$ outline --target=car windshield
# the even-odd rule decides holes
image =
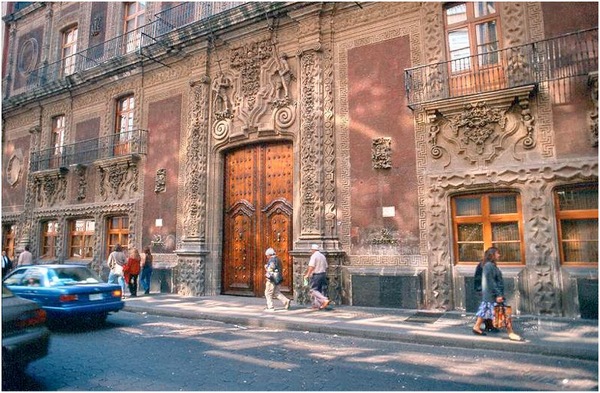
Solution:
[[[102,282],[98,275],[93,271],[85,267],[77,266],[65,266],[63,267],[55,267],[48,270],[48,277],[50,286],[65,285],[88,283],[97,283]]]

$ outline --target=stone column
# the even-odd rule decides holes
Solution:
[[[209,110],[210,79],[207,75],[197,80],[190,81],[189,116],[186,144],[185,162],[183,166],[184,172],[184,198],[182,211],[183,215],[183,232],[181,248],[175,251],[178,257],[178,261],[175,273],[177,293],[190,296],[200,296],[205,294],[206,287],[205,264],[205,258],[208,252],[206,248],[206,209],[207,187],[207,169],[209,126]]]
[[[340,268],[343,258],[337,237],[337,217],[335,171],[335,135],[333,105],[333,66],[332,43],[323,38],[323,4],[316,4],[288,14],[299,23],[300,93],[300,161],[299,198],[299,237],[290,253],[294,258],[294,285],[296,302],[303,303],[308,301],[307,289],[303,285],[303,276],[311,254],[310,245],[314,243],[319,245],[322,251],[327,257],[329,265],[329,297],[339,304],[341,300],[341,273]],[[328,29],[330,38],[333,31]]]

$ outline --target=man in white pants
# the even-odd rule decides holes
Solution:
[[[312,254],[309,262],[307,271],[304,276],[305,280],[310,278],[310,289],[309,293],[312,299],[313,308],[324,309],[329,305],[330,301],[324,294],[324,288],[327,283],[326,274],[328,265],[325,257],[319,250],[319,246],[316,244],[312,244],[311,249]]]

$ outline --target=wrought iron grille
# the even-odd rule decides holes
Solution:
[[[43,87],[44,89],[67,88],[74,82],[68,77],[79,72],[88,70],[103,64],[113,64],[117,65],[122,62],[123,57],[131,53],[136,53],[149,46],[157,43],[165,35],[187,25],[204,20],[247,2],[219,2],[211,3],[201,2],[197,3],[191,2],[184,2],[154,15],[153,21],[136,29],[103,42],[76,53],[68,57],[51,63],[47,63],[33,70],[28,74],[25,87],[11,93],[18,94],[31,92]]]
[[[57,147],[49,148],[31,153],[31,171],[34,172],[52,169],[66,168],[72,165],[90,164],[97,160],[136,154],[147,154],[147,130],[137,129],[125,132],[117,133],[102,137],[78,142]]]
[[[576,32],[545,40],[439,63],[424,65],[405,70],[405,81],[409,107],[414,108],[422,103],[521,86],[583,75],[598,69],[598,28]]]

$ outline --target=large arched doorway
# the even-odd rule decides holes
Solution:
[[[236,149],[227,153],[224,160],[224,183],[223,290],[223,294],[263,297],[265,282],[264,265],[266,261],[264,254],[268,247],[274,248],[283,263],[284,282],[281,287],[282,292],[292,293],[292,263],[288,252],[292,249],[293,151],[292,142],[256,144]]]

